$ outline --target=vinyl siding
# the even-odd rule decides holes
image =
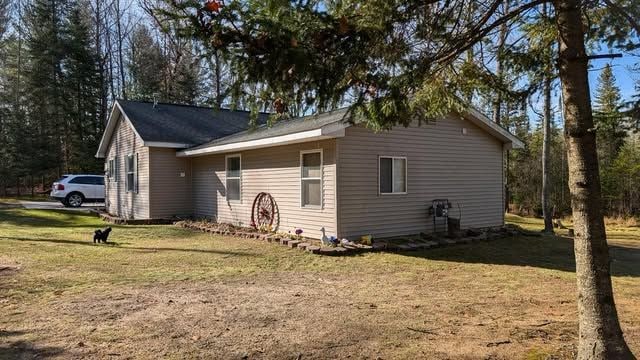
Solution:
[[[106,208],[109,213],[116,216],[129,219],[146,219],[150,218],[149,205],[149,149],[143,146],[142,140],[136,135],[131,126],[121,115],[110,143],[105,160],[107,164],[109,160],[117,156],[117,162],[118,172],[117,181],[109,179],[105,182],[106,200]],[[125,163],[127,154],[138,154],[138,192],[126,192],[126,180]]]
[[[274,147],[241,152],[241,202],[227,202],[225,195],[225,155],[215,155],[192,158],[192,176],[194,216],[208,218],[219,221],[248,226],[250,222],[252,205],[255,197],[259,192],[268,192],[275,198],[280,214],[280,222],[278,231],[287,232],[299,227],[303,229],[305,236],[321,238],[320,228],[324,227],[328,236],[336,234],[337,224],[336,220],[335,193],[336,164],[335,157],[335,139],[315,142]],[[322,149],[323,153],[322,200],[323,204],[322,208],[301,208],[300,203],[300,150]]]
[[[460,118],[448,117],[423,126],[397,127],[388,132],[376,133],[361,127],[351,127],[346,130],[346,136],[337,140],[338,156],[338,192],[339,236],[344,237],[353,237],[365,234],[377,236],[388,236],[403,235],[432,230],[432,218],[426,213],[433,199],[446,198],[454,205],[449,216],[459,217],[458,204],[462,206],[462,228],[502,225],[503,221],[503,147],[501,142],[466,120]],[[399,156],[407,158],[407,194],[378,195],[378,156]],[[463,135],[462,128],[467,128],[467,134]]]
[[[176,149],[150,147],[149,152],[150,170],[149,174],[150,196],[150,217],[155,219],[164,218],[191,216],[192,212],[191,191],[191,182],[190,159],[176,157]]]

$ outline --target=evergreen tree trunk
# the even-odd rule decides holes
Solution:
[[[578,297],[579,330],[578,359],[634,359],[625,341],[618,319],[614,300],[610,272],[609,254],[601,205],[601,193],[595,136],[587,73],[587,61],[581,12],[581,3],[577,0],[554,0],[559,47],[559,61],[558,66],[562,87],[564,102],[565,134],[569,167],[569,187],[571,191],[573,216],[575,235],[574,243]]]
[[[120,0],[115,0],[116,12],[116,27],[118,42],[117,46],[118,52],[119,67],[121,87],[121,94],[123,99],[127,100],[124,69],[125,65],[124,63],[123,46],[124,39],[123,35],[122,26],[122,13],[120,7]]]
[[[543,115],[543,140],[542,163],[542,207],[544,222],[544,232],[549,234],[553,233],[552,213],[550,205],[551,184],[550,183],[550,169],[551,113],[551,60],[551,50],[549,45],[548,56],[545,56],[545,71],[543,83],[544,110]],[[543,12],[545,19],[549,16],[546,2],[543,6]]]
[[[96,6],[94,15],[95,21],[95,36],[96,56],[98,60],[99,81],[100,93],[100,97],[99,118],[100,122],[96,124],[96,128],[99,132],[105,126],[108,119],[108,92],[105,78],[106,70],[106,59],[103,53],[102,26],[103,18],[103,13],[101,7],[102,1],[100,0],[95,1]],[[102,134],[98,133],[98,137]]]
[[[542,207],[544,222],[544,233],[553,233],[552,213],[550,205],[550,195],[551,191],[550,176],[550,166],[551,114],[551,80],[549,74],[545,74],[543,94],[544,96],[543,133],[542,169]]]
[[[503,79],[503,65],[502,54],[504,47],[506,41],[508,28],[506,22],[500,26],[500,30],[497,48],[498,56],[496,63],[496,77],[502,81]],[[502,93],[498,91],[495,96],[493,103],[493,112],[492,117],[493,121],[497,124],[501,124]],[[503,7],[505,15],[509,12],[509,0],[504,0]]]
[[[108,85],[112,101],[116,101],[114,100],[117,99],[114,81],[114,62],[113,55],[112,36],[109,27],[106,27],[106,36],[105,34],[106,44],[107,57],[108,63],[107,62],[108,74]]]
[[[215,67],[215,76],[216,98],[216,102],[215,106],[219,109],[222,105],[223,97],[221,87],[221,75],[220,66],[221,66],[218,49],[214,51]]]

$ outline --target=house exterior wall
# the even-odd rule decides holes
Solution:
[[[324,140],[306,143],[280,146],[240,152],[241,158],[241,201],[227,201],[225,191],[225,154],[192,158],[192,184],[194,216],[208,218],[219,221],[246,226],[250,226],[251,212],[254,199],[259,192],[268,192],[273,196],[279,209],[280,219],[278,231],[287,232],[297,228],[302,228],[305,236],[318,238],[322,236],[320,228],[325,227],[327,236],[336,235],[337,226],[335,198],[336,160],[336,140]],[[318,149],[323,149],[322,198],[322,208],[304,208],[300,206],[301,175],[300,162],[300,151]]]
[[[106,209],[108,213],[124,218],[131,219],[150,219],[149,204],[149,148],[143,146],[143,141],[136,135],[131,125],[124,117],[120,116],[105,158],[105,164],[108,164],[109,160],[117,158],[117,168],[118,170],[116,178],[107,178],[105,182]],[[138,154],[138,192],[126,192],[126,182],[125,163],[127,154]]]
[[[159,219],[166,218],[190,216],[193,212],[191,194],[191,174],[190,163],[191,159],[178,157],[176,155],[176,149],[166,148],[149,147],[149,173],[150,201],[149,214],[150,218]]]
[[[338,231],[341,237],[354,237],[366,234],[377,236],[393,236],[432,231],[433,223],[427,211],[433,199],[447,198],[453,205],[450,216],[459,218],[458,203],[462,206],[461,226],[465,228],[502,225],[504,221],[503,200],[503,147],[502,143],[467,120],[453,117],[447,117],[430,124],[406,128],[394,127],[390,132],[376,133],[361,127],[351,127],[346,130],[346,136],[337,140],[338,164]],[[380,194],[378,188],[378,156],[398,156],[407,158],[407,194]]]

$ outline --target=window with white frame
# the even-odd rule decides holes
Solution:
[[[126,176],[126,191],[131,192],[137,192],[137,154],[131,154],[126,156],[125,166]]]
[[[407,160],[405,157],[379,156],[379,190],[380,194],[403,194],[407,192],[407,181],[406,177],[407,173]]]
[[[302,151],[300,156],[301,176],[301,207],[322,207],[322,150],[312,150],[310,151]]]
[[[109,180],[113,181],[115,178],[115,158],[108,160],[107,173]]]
[[[117,155],[113,159],[113,167],[114,175],[113,177],[114,181],[119,181],[120,171],[119,159]]]
[[[226,157],[226,196],[228,201],[240,201],[241,197],[241,155],[230,155]]]

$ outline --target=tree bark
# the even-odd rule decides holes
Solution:
[[[123,99],[127,100],[126,88],[124,68],[125,66],[124,62],[123,47],[124,38],[122,28],[122,14],[120,6],[120,0],[117,0],[113,3],[115,4],[116,18],[116,29],[118,41],[117,46],[119,66],[120,77],[121,87],[121,94]]]
[[[214,51],[215,71],[215,86],[216,90],[215,98],[216,104],[215,104],[217,108],[221,108],[222,106],[223,97],[221,87],[221,80],[220,61],[218,49]]]
[[[106,58],[103,52],[104,47],[102,36],[103,13],[101,8],[103,1],[101,0],[97,0],[95,3],[94,19],[95,23],[95,36],[96,56],[98,60],[98,64],[99,77],[98,79],[100,90],[99,122],[95,128],[100,133],[108,120],[108,92],[105,79],[106,67]]]
[[[498,39],[497,50],[496,73],[496,77],[501,81],[503,81],[503,65],[502,54],[506,40],[508,31],[507,22],[500,25],[500,30]],[[493,121],[497,124],[501,124],[502,96],[501,92],[499,90],[495,95],[493,102],[493,111],[492,117]],[[509,11],[509,0],[504,0],[503,5],[503,9],[505,16]]]
[[[550,194],[551,190],[550,179],[550,150],[551,128],[551,66],[551,49],[549,48],[544,60],[545,62],[545,70],[543,84],[544,109],[543,114],[543,134],[542,169],[542,209],[544,221],[544,232],[550,234],[554,232],[552,220],[552,213],[550,205]],[[543,6],[543,12],[545,19],[549,15],[546,2]]]
[[[550,191],[551,193],[550,176],[550,150],[551,128],[551,80],[549,74],[545,74],[544,85],[543,83],[544,101],[543,128],[542,175],[542,209],[544,221],[544,233],[553,233],[552,213],[550,205]]]
[[[571,193],[575,234],[574,243],[578,297],[579,332],[578,359],[634,359],[625,341],[619,322],[614,300],[610,272],[610,263],[601,203],[601,193],[597,155],[587,71],[588,60],[585,52],[583,25],[581,15],[581,3],[577,0],[555,0],[556,25],[558,32],[559,54],[558,67],[564,102],[565,132],[569,170],[569,186]]]

